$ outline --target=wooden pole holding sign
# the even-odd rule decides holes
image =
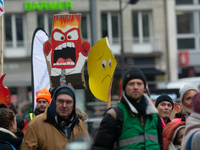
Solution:
[[[3,74],[3,70],[4,60],[4,56],[3,58],[4,54],[4,15],[2,15],[1,18],[1,24],[2,22],[1,29],[1,35],[2,33],[1,38],[1,77]]]
[[[107,109],[111,107],[111,92],[113,80],[113,79],[112,77],[111,82],[109,88],[108,97],[109,95],[109,101],[107,103]]]

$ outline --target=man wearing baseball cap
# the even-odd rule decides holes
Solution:
[[[146,94],[143,94],[146,86],[146,80],[144,75],[141,70],[135,67],[132,67],[125,72],[122,83],[123,92],[121,97],[121,101],[119,102],[117,107],[121,110],[117,113],[116,108],[108,110],[103,119],[100,126],[98,133],[97,133],[92,146],[92,150],[105,149],[105,150],[112,149],[155,149],[157,150],[162,149],[162,125],[159,115],[158,117],[158,112],[151,100]],[[119,112],[121,112],[123,116],[121,120],[122,120],[121,124],[118,124],[118,120]],[[121,130],[121,132],[118,136],[118,130]]]
[[[42,113],[44,113],[45,110],[51,102],[51,95],[49,91],[45,88],[41,89],[43,90],[38,91],[36,99],[36,108],[34,112],[29,114],[26,116],[25,116],[24,121],[24,123],[27,119],[28,121],[29,122],[36,116]]]

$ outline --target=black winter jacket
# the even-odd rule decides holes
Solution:
[[[20,150],[21,145],[23,138],[23,133],[21,137],[14,137],[12,133],[9,131],[3,128],[0,128],[0,144],[1,144],[0,146],[0,150],[13,150],[12,146],[10,145],[11,143],[13,145],[16,150]],[[7,143],[8,141],[10,144]]]
[[[94,143],[92,145],[91,150],[112,150],[115,142],[116,142],[116,133],[117,135],[116,129],[116,125],[117,119],[116,121],[110,113],[106,113],[102,120],[98,131],[94,139]],[[157,127],[158,135],[158,141],[160,145],[160,149],[162,150],[163,148],[162,135],[162,131],[163,129],[161,120],[159,116],[160,115],[156,115],[158,116],[158,123]],[[121,102],[129,109],[130,109],[128,105],[122,96]],[[144,117],[144,123],[145,121],[145,115]],[[136,116],[139,117],[139,115]],[[139,120],[141,119],[139,118],[138,118]]]

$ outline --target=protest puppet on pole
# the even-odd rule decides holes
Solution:
[[[108,109],[111,105],[111,88],[112,84],[113,76],[117,63],[114,56],[111,51],[110,49],[110,45],[107,37],[105,37],[97,42],[91,49],[89,53],[87,65],[88,72],[89,78],[89,86],[91,91],[95,97],[102,101],[104,101],[108,102],[107,108],[108,106]]]
[[[41,28],[37,27],[33,34],[32,47],[32,70],[33,102],[34,110],[36,106],[36,96],[38,91],[45,88],[51,91],[61,85],[65,84],[69,85],[75,89],[80,89],[86,87],[84,75],[84,65],[87,60],[89,49],[90,51],[90,44],[84,40],[83,41],[81,30],[81,14],[61,14],[63,15],[57,14],[59,15],[54,15],[53,20],[52,29],[52,33],[49,37],[45,31]]]
[[[52,32],[51,36],[48,41],[44,43],[44,52],[47,64],[51,85],[51,89],[53,89],[61,85],[66,84],[70,85],[75,89],[79,89],[86,88],[85,80],[84,75],[84,65],[87,59],[88,53],[90,49],[90,44],[83,39],[81,31],[81,14],[67,14],[63,15],[57,14],[59,15],[54,15],[53,19]]]

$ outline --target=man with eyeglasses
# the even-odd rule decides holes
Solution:
[[[51,150],[61,150],[65,149],[65,145],[70,142],[76,140],[80,138],[85,137],[89,140],[89,137],[88,132],[85,125],[82,120],[77,118],[76,111],[76,100],[74,91],[70,86],[66,85],[62,85],[57,88],[54,93],[50,106],[46,109],[44,113],[35,117],[27,126],[25,135],[21,150],[42,150],[46,149]]]

